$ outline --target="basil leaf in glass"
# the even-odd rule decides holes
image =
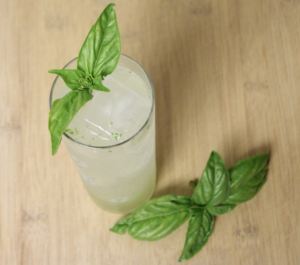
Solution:
[[[80,79],[85,77],[85,73],[79,70],[75,69],[52,69],[54,70],[50,70],[47,72],[52,73],[58,75],[62,78],[68,87],[73,90],[74,89],[78,89],[81,85],[79,81]]]
[[[180,262],[187,260],[191,258],[200,251],[205,244],[212,233],[214,225],[214,217],[206,211],[204,211],[204,212],[200,214],[192,215],[189,221],[184,248],[181,255],[179,259]]]
[[[119,234],[124,234],[128,228],[129,234],[134,238],[140,240],[152,241],[160,239],[166,236],[175,230],[185,222],[190,216],[188,209],[191,207],[190,197],[184,196],[167,195],[150,200],[137,209],[137,210],[130,215],[118,221],[114,227],[109,230]]]
[[[102,79],[100,76],[93,79],[93,85],[90,86],[89,89],[101,91],[105,92],[109,92],[111,91],[102,84]]]
[[[220,204],[229,197],[230,189],[229,174],[224,163],[222,159],[217,152],[213,151],[211,154],[206,166],[202,174],[201,178],[196,187],[193,193],[192,198],[193,203],[200,205],[212,205],[212,206]]]
[[[114,4],[109,4],[102,13],[96,22],[92,27],[89,32],[82,46],[78,56],[77,64],[77,68],[82,71],[87,74],[85,75],[92,74],[93,78],[100,76],[103,77],[113,72],[117,65],[121,52],[121,43],[119,30],[118,28],[116,14],[113,8]]]
[[[81,107],[93,97],[88,90],[73,90],[63,97],[63,98],[55,100],[51,108],[49,115],[49,122],[48,127],[51,135],[52,151],[52,156],[57,152],[61,139],[63,133],[75,115]]]

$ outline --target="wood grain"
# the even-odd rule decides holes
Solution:
[[[299,264],[300,229],[299,224],[300,152],[299,148],[300,140],[300,73],[300,0],[253,0],[249,1],[229,0],[138,0],[116,0],[116,8],[122,39],[122,52],[134,58],[144,66],[153,81],[156,93],[158,183],[155,196],[171,193],[188,196],[192,191],[188,184],[189,180],[199,177],[212,150],[219,151],[228,167],[239,160],[268,149],[271,154],[269,178],[262,190],[254,199],[237,207],[233,212],[217,218],[213,235],[199,254],[184,264],[246,265],[267,264]],[[133,265],[176,264],[183,246],[187,228],[186,224],[166,238],[156,242],[139,242],[127,236],[120,236],[107,231],[121,216],[103,212],[91,202],[63,145],[53,158],[50,151],[50,136],[47,129],[49,93],[54,77],[46,72],[50,69],[60,68],[76,56],[89,29],[109,1],[103,0],[69,1],[63,0],[0,1],[0,182],[0,265],[18,265],[49,264],[54,265],[99,264]]]

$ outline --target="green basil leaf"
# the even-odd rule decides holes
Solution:
[[[52,156],[57,152],[61,139],[63,133],[75,115],[82,106],[87,102],[92,99],[93,96],[86,90],[73,90],[63,97],[63,98],[55,100],[51,108],[49,115],[49,122],[48,126],[51,136],[52,152]]]
[[[82,46],[78,56],[77,64],[77,68],[82,71],[86,73],[86,75],[91,74],[95,77],[100,76],[105,76],[113,72],[117,65],[121,52],[121,42],[119,30],[118,28],[116,14],[113,8],[114,4],[109,4],[102,13],[96,22],[92,27],[87,36]]]
[[[198,214],[203,212],[206,209],[205,206],[193,206],[189,208],[188,207],[187,211],[192,214],[195,215],[193,214]]]
[[[102,77],[100,76],[93,79],[93,85],[90,86],[89,89],[101,91],[108,92],[110,92],[110,89],[109,89],[102,84]]]
[[[186,238],[184,248],[181,255],[179,259],[180,262],[187,260],[191,258],[200,251],[205,244],[212,233],[214,225],[214,217],[211,215],[206,211],[205,211],[201,214],[197,214],[192,216],[189,221],[188,230],[186,236]]]
[[[118,221],[114,227],[110,229],[110,231],[121,234],[125,233],[127,229],[129,234],[134,238],[140,240],[154,241],[163,238],[175,230],[185,222],[190,216],[188,209],[191,207],[191,202],[189,197],[185,196],[166,195],[161,197],[150,200],[137,209],[137,210],[130,215]]]
[[[224,201],[224,204],[237,204],[245,202],[253,198],[259,191],[266,181],[266,177],[268,172],[268,168],[263,168],[260,172],[256,172],[256,173],[249,181],[245,183],[237,190],[231,193],[226,201]]]
[[[233,210],[237,205],[235,204],[231,204],[227,205],[223,205],[213,206],[207,205],[206,208],[209,213],[215,216],[221,215],[229,212]]]
[[[269,160],[269,156],[267,153],[263,153],[244,160],[240,161],[232,167],[229,169],[230,177],[231,185],[230,183],[231,193],[233,193],[236,191],[251,179],[257,174],[268,166]]]
[[[81,86],[79,82],[79,79],[85,77],[85,73],[82,72],[82,71],[75,69],[52,69],[54,70],[50,70],[47,72],[52,73],[58,75],[63,79],[67,86],[73,90],[78,88]]]
[[[267,180],[267,175],[268,171],[267,170],[265,177],[264,178],[257,187],[256,191],[254,195],[255,197],[257,194],[261,189],[266,182]]]
[[[209,159],[195,190],[194,191],[192,197],[192,201],[199,205],[204,205],[208,204],[214,206],[222,203],[229,196],[230,190],[229,174],[224,163],[222,159],[217,152],[213,151],[211,154]]]

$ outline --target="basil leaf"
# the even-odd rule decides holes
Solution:
[[[269,156],[267,153],[263,153],[244,160],[240,161],[232,167],[229,169],[230,177],[231,184],[230,185],[231,193],[233,193],[255,176],[257,174],[268,166],[269,160]]]
[[[102,84],[102,79],[100,76],[93,79],[93,85],[90,86],[89,89],[101,91],[108,92],[110,92],[110,89],[109,89]]]
[[[209,213],[215,216],[221,215],[229,212],[233,210],[237,205],[235,204],[231,204],[227,205],[223,205],[213,206],[207,205],[206,208]]]
[[[79,82],[79,79],[85,77],[85,73],[82,72],[82,71],[75,69],[52,69],[54,70],[50,70],[47,72],[52,73],[58,75],[63,79],[67,86],[73,90],[78,88],[81,86]]]
[[[205,207],[203,206],[193,206],[189,208],[188,207],[187,211],[192,214],[194,215],[195,214],[202,213],[205,209]]]
[[[266,177],[268,172],[269,156],[266,152],[241,161],[229,169],[230,176],[231,182],[231,189],[230,194],[227,200],[222,203],[225,204],[237,204],[245,202],[253,198],[259,191],[262,187],[266,181]]]
[[[73,90],[60,99],[55,100],[51,108],[49,115],[49,122],[48,127],[51,135],[52,153],[53,156],[56,153],[60,143],[62,135],[65,130],[75,115],[82,106],[87,102],[92,99],[93,96],[90,94],[88,90]]]
[[[109,230],[119,234],[124,234],[128,228],[129,234],[134,238],[140,240],[154,241],[163,238],[175,230],[185,222],[191,215],[188,210],[191,206],[190,198],[186,196],[168,195],[153,199],[144,204],[130,215],[118,221],[114,227]]]
[[[206,243],[209,237],[212,233],[214,224],[214,217],[211,215],[206,211],[205,211],[201,214],[194,215],[190,218],[189,223],[184,248],[180,257],[179,260],[181,262],[189,259],[199,252]]]
[[[224,201],[224,204],[237,204],[245,202],[253,198],[259,191],[266,181],[266,177],[268,172],[268,170],[266,167],[259,172],[255,174],[252,178],[237,190],[231,193],[226,201]]]
[[[220,204],[229,197],[230,189],[229,174],[224,163],[222,159],[217,152],[213,151],[211,154],[206,166],[202,174],[202,176],[195,189],[192,196],[192,201],[199,205],[212,205],[212,206]]]
[[[61,140],[62,134],[78,110],[88,101],[92,98],[90,91],[95,90],[108,92],[111,91],[102,84],[102,78],[107,75],[113,72],[117,65],[121,52],[121,41],[115,12],[113,9],[114,4],[109,4],[102,13],[89,32],[81,48],[77,61],[77,66],[78,70],[70,69],[58,69],[50,70],[49,73],[53,73],[58,75],[63,79],[67,86],[73,90],[81,89],[74,94],[68,94],[62,99],[55,101],[52,106],[49,116],[49,130],[51,135],[52,149],[52,155],[56,153]]]
[[[105,76],[113,72],[117,65],[121,52],[121,44],[120,35],[117,23],[116,14],[113,8],[114,4],[109,4],[102,13],[96,22],[92,27],[87,36],[82,46],[78,56],[77,64],[77,68],[82,71],[86,73],[86,75],[91,74],[95,77],[100,76]]]
[[[258,195],[256,194],[261,190],[262,186],[266,183],[267,179],[266,174],[267,176],[268,171],[268,169],[265,176],[263,179],[257,187],[256,191],[254,195],[254,196]]]
[[[184,261],[189,259],[199,252],[206,243],[213,230],[214,222],[214,215],[221,215],[233,210],[239,203],[250,199],[257,194],[266,181],[266,177],[268,170],[269,156],[266,154],[259,155],[238,163],[230,169],[230,177],[221,158],[216,152],[212,152],[201,179],[198,183],[191,198],[184,196],[167,195],[156,199],[151,200],[144,204],[131,215],[122,219],[110,230],[120,234],[125,234],[127,230],[130,235],[135,238],[141,240],[157,240],[167,235],[181,225],[186,219],[190,217],[189,224],[184,247],[179,262]],[[190,184],[194,187],[197,182],[193,181]],[[234,190],[235,184],[240,188]],[[232,184],[233,190],[229,189]]]

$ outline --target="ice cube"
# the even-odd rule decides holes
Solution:
[[[115,95],[111,111],[111,119],[113,122],[113,128],[120,132],[124,132],[127,126],[132,132],[136,132],[142,125],[146,120],[150,110],[150,102],[146,100],[139,94],[132,89],[128,87],[125,83],[121,83],[119,80],[115,80],[115,83],[117,83],[123,88],[119,93]]]

